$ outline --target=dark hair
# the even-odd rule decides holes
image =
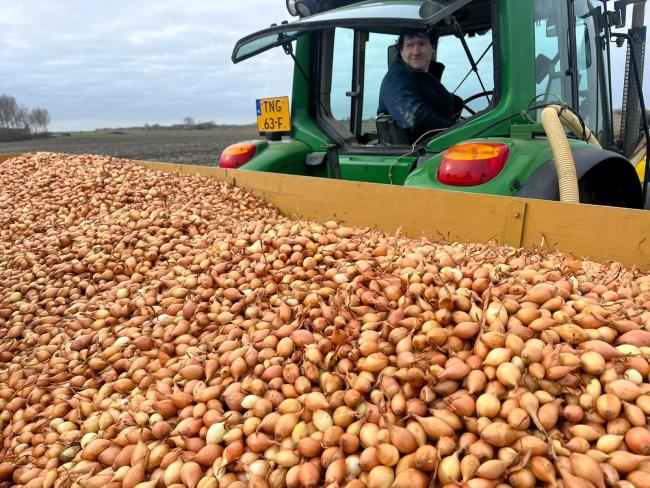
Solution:
[[[417,38],[428,39],[435,48],[435,37],[432,32],[428,32],[424,29],[408,28],[403,28],[400,32],[398,40],[396,45],[399,52],[401,52],[403,48],[405,40],[407,37],[411,38],[415,37]]]

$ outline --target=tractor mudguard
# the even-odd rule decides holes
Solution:
[[[614,152],[606,150],[600,150],[594,147],[583,147],[572,150],[575,161],[580,193],[580,199],[581,203],[633,208],[643,208],[642,191],[638,176],[632,164],[622,156]],[[549,200],[559,200],[559,186],[554,160],[549,160],[535,172],[522,189],[516,194],[520,197]]]

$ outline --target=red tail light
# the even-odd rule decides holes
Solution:
[[[235,169],[239,168],[251,160],[255,155],[257,151],[257,147],[255,144],[247,143],[239,143],[227,147],[222,153],[220,159],[219,167],[229,169]]]
[[[488,182],[498,175],[504,167],[509,155],[509,147],[501,143],[463,143],[451,147],[444,155],[438,171],[438,180],[443,184],[455,186],[475,186]]]

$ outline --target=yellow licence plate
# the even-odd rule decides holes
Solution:
[[[289,96],[272,98],[260,99],[256,101],[258,128],[259,133],[278,132],[290,132],[291,128]]]

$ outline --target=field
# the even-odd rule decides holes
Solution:
[[[233,143],[258,137],[256,126],[237,126],[205,130],[154,131],[150,132],[139,131],[117,132],[82,132],[45,139],[0,143],[0,153],[35,152],[48,152],[108,155],[128,159],[216,166],[221,150]]]

